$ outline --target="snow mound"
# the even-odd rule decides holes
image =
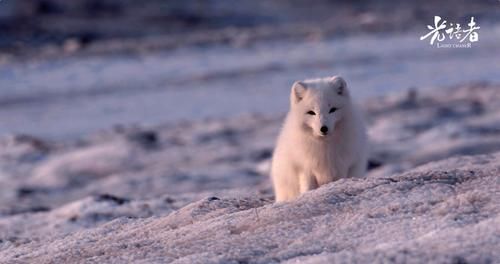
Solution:
[[[19,261],[24,262],[36,261],[40,263],[59,262],[74,263],[87,261],[117,263],[140,261],[144,263],[164,262],[185,263],[265,263],[285,261],[292,263],[299,260],[308,263],[337,262],[426,262],[433,261],[477,263],[490,263],[500,260],[500,255],[497,246],[500,242],[500,183],[500,153],[494,154],[453,158],[419,167],[404,173],[385,178],[345,179],[329,184],[305,194],[293,202],[274,204],[268,200],[252,197],[238,199],[210,197],[188,205],[169,215],[149,218],[119,218],[94,228],[73,233],[63,237],[50,238],[46,241],[33,241],[1,252],[1,258],[9,262]],[[52,213],[60,213],[61,209]]]

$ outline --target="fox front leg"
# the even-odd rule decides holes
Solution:
[[[302,173],[299,178],[299,186],[300,194],[302,194],[308,191],[318,188],[318,185],[314,176],[311,174],[306,173]]]

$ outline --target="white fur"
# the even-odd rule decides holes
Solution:
[[[305,192],[316,188],[324,184],[346,177],[363,177],[366,171],[368,151],[366,131],[362,117],[358,109],[352,101],[345,81],[340,77],[335,76],[327,78],[302,81],[294,84],[291,91],[289,112],[286,117],[282,130],[278,138],[272,161],[271,174],[277,202],[293,199]],[[327,135],[323,135],[319,129],[323,126],[327,126],[329,130]],[[333,113],[329,113],[332,107],[338,108]],[[315,115],[307,114],[308,111],[313,111]]]

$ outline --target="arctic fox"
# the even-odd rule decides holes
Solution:
[[[363,177],[366,171],[368,151],[366,131],[362,117],[358,109],[352,101],[345,80],[337,76],[332,77],[295,82],[291,89],[290,102],[290,108],[279,136],[272,160],[271,173],[277,202],[291,200],[305,192],[316,188],[324,184],[346,177]]]

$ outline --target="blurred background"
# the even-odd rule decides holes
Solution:
[[[286,112],[290,85],[296,80],[334,75],[344,75],[358,100],[408,88],[429,89],[467,82],[499,82],[500,2],[495,0],[475,1],[407,1],[277,0],[196,0],[176,1],[154,0],[137,1],[127,0],[1,0],[0,8],[0,134],[25,133],[52,139],[77,137],[98,130],[122,124],[154,124],[213,118],[233,117],[248,113],[278,114]],[[480,27],[479,40],[470,48],[438,48],[418,39],[427,32],[436,14],[451,22],[467,23],[472,15]]]

